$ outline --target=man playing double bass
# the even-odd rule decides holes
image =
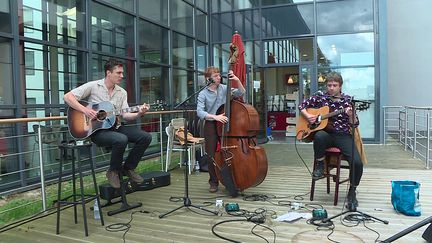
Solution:
[[[217,133],[216,124],[217,122],[228,123],[228,117],[223,114],[216,115],[216,113],[219,107],[225,104],[227,92],[227,85],[221,83],[221,76],[219,68],[212,66],[206,68],[204,75],[206,81],[212,83],[199,93],[197,103],[197,114],[200,119],[205,120],[204,130],[205,146],[206,158],[208,162],[209,182],[210,185],[209,192],[213,193],[218,191],[219,181],[215,169],[214,158],[219,138]],[[240,97],[246,92],[239,78],[233,74],[232,69],[228,73],[228,79],[232,82],[237,82],[239,88],[231,90],[234,97]]]

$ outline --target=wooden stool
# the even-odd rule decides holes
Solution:
[[[320,179],[321,179],[326,178],[327,180],[327,193],[330,194],[330,178],[332,178],[335,183],[334,206],[336,206],[338,201],[339,185],[345,182],[349,181],[349,177],[345,179],[341,180],[340,175],[341,169],[349,169],[349,165],[341,165],[341,161],[345,159],[341,153],[338,147],[331,147],[326,149],[326,153],[324,161],[325,165],[324,173],[324,177]],[[318,179],[312,178],[312,181],[310,195],[310,201],[313,201],[315,187],[315,183]],[[317,162],[315,159],[313,169],[315,170]],[[335,174],[330,173],[332,169],[336,169]]]
[[[103,214],[100,205],[100,201],[96,179],[94,169],[94,163],[92,149],[91,150],[92,144],[89,142],[85,142],[80,145],[70,142],[68,143],[63,143],[59,146],[60,154],[67,154],[67,150],[71,150],[72,162],[71,166],[72,174],[72,186],[73,190],[72,195],[65,198],[61,198],[61,185],[63,173],[63,166],[64,156],[60,156],[59,171],[58,186],[57,209],[57,217],[56,234],[59,234],[60,224],[60,205],[73,205],[74,209],[74,217],[75,225],[77,222],[77,210],[76,205],[81,204],[83,211],[83,219],[85,232],[85,236],[88,236],[88,228],[87,221],[86,208],[85,204],[96,199],[99,206],[100,219],[102,226],[104,225]],[[90,166],[95,194],[89,195],[84,194],[84,189],[82,165],[81,154],[81,149],[87,149],[89,154]],[[77,194],[75,185],[76,177],[75,162],[77,162],[78,166],[78,170],[80,182],[80,192],[81,193]],[[77,156],[77,160],[75,161],[75,155]],[[72,198],[72,200],[68,199]]]

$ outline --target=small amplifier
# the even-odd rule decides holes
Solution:
[[[324,219],[328,217],[327,212],[325,209],[313,209],[312,213],[313,219]]]
[[[225,208],[226,212],[234,212],[239,211],[239,205],[236,203],[227,203],[226,205],[225,203]]]

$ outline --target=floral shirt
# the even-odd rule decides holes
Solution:
[[[320,108],[324,106],[329,106],[330,112],[338,110],[347,108],[351,106],[351,96],[345,95],[343,92],[340,99],[334,99],[326,93],[321,95],[312,96],[304,100],[299,106],[299,110],[311,108]],[[351,125],[349,121],[349,116],[344,112],[329,118],[329,122],[325,130],[331,132],[338,132],[350,134],[350,129]],[[355,127],[359,126],[356,122]]]

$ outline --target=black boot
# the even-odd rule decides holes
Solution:
[[[346,207],[349,211],[353,212],[356,211],[356,210],[358,206],[358,200],[356,198],[356,188],[354,187],[350,187],[349,192],[348,190],[347,201]]]
[[[316,165],[314,170],[312,174],[313,179],[316,179],[314,180],[320,179],[324,177],[324,161],[316,161]]]

